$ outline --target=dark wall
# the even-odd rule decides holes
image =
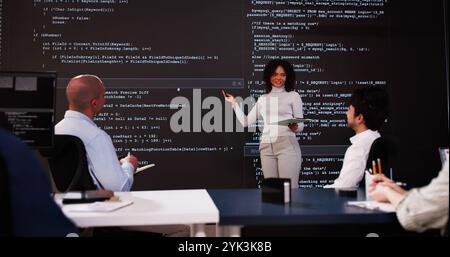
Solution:
[[[404,5],[405,1],[392,1],[394,12],[405,13],[409,15],[392,15],[392,65],[392,86],[391,90],[392,108],[390,129],[399,138],[401,146],[400,159],[401,167],[394,176],[399,180],[403,180],[413,185],[422,185],[427,183],[436,176],[441,166],[437,147],[448,146],[448,88],[446,58],[444,49],[449,47],[445,45],[444,10],[443,3],[448,1],[431,2],[426,4],[422,1],[415,1]],[[420,14],[426,14],[426,17],[420,17]],[[448,4],[446,10],[448,14]]]

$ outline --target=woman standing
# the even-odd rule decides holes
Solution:
[[[264,127],[260,141],[259,150],[263,173],[265,178],[278,177],[291,179],[291,188],[298,188],[298,180],[302,161],[300,147],[294,132],[299,132],[303,130],[303,123],[297,124],[289,124],[289,126],[274,125],[274,123],[283,120],[293,118],[303,118],[303,105],[300,95],[294,91],[295,81],[295,73],[293,67],[289,62],[282,60],[272,60],[266,66],[264,70],[264,79],[267,93],[259,97],[258,101],[247,116],[242,112],[233,95],[223,92],[226,101],[231,103],[238,119],[244,127],[250,126],[256,122],[259,116],[264,120]]]

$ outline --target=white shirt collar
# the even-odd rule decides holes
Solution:
[[[286,92],[285,86],[281,86],[283,87],[272,87],[271,93],[275,93]]]
[[[361,142],[363,142],[374,137],[375,136],[379,135],[378,131],[374,131],[369,129],[367,130],[357,134],[349,139],[352,144],[357,144]]]
[[[92,119],[89,118],[89,117],[82,113],[77,111],[67,110],[65,113],[64,119],[65,118],[71,118],[84,120],[95,126],[97,126]]]

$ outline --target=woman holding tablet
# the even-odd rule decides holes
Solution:
[[[257,122],[258,117],[262,117],[264,125],[259,148],[263,173],[265,178],[277,177],[284,178],[291,178],[291,188],[298,188],[298,180],[302,161],[300,147],[296,137],[295,132],[299,132],[303,130],[303,123],[294,123],[287,126],[275,124],[279,121],[295,118],[303,118],[303,105],[300,95],[294,90],[295,82],[295,73],[293,67],[289,62],[282,60],[271,60],[266,66],[264,70],[264,79],[266,87],[266,93],[259,97],[255,105],[246,117],[237,103],[235,97],[229,93],[223,92],[224,97],[227,102],[231,103],[238,119],[243,126],[247,127]]]

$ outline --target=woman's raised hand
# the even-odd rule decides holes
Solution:
[[[226,101],[232,104],[236,103],[234,102],[236,101],[234,96],[230,94],[225,92],[222,89],[222,92]]]

